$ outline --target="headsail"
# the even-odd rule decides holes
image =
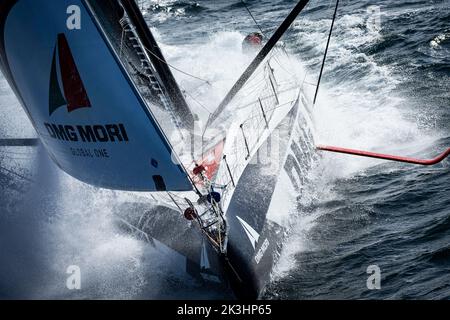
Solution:
[[[155,48],[156,42],[150,50],[158,56],[160,65],[143,52],[151,32],[142,25],[143,18],[134,9],[134,1],[116,0],[91,1],[75,0],[5,0],[0,3],[0,65],[5,76],[27,112],[39,136],[51,157],[64,171],[84,182],[101,187],[126,190],[156,191],[173,190],[192,190],[192,185],[183,167],[178,161],[168,137],[190,126],[193,118],[179,90],[170,80],[171,74],[163,64],[162,54]]]

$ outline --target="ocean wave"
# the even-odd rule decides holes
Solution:
[[[450,40],[450,31],[441,34],[433,38],[430,42],[430,46],[433,48],[440,48],[442,45]]]

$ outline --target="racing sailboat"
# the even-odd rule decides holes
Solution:
[[[295,202],[308,182],[308,171],[316,158],[311,111],[313,103],[304,93],[300,83],[284,65],[290,59],[277,43],[309,1],[300,0],[268,41],[260,49],[255,58],[202,128],[198,128],[197,118],[173,76],[172,71],[134,0],[0,0],[0,65],[3,73],[21,103],[51,159],[64,171],[83,182],[102,188],[149,193],[156,205],[150,209],[134,203],[125,204],[116,210],[122,228],[155,246],[165,246],[184,259],[189,274],[204,281],[230,285],[238,297],[255,298],[260,296],[269,280],[290,223],[290,211],[286,204]],[[16,140],[8,143],[33,145],[33,141]]]
[[[157,43],[134,0],[65,0],[56,2],[45,0],[2,0],[0,4],[0,61],[3,73],[23,106],[51,159],[63,170],[79,180],[98,187],[131,191],[148,191],[157,205],[153,208],[138,208],[132,204],[120,208],[118,214],[123,227],[156,245],[168,246],[186,259],[187,272],[204,280],[231,284],[238,296],[258,297],[268,280],[279,250],[288,218],[276,209],[273,199],[301,189],[306,177],[305,173],[313,159],[312,126],[306,101],[297,82],[280,64],[287,54],[274,49],[279,39],[309,1],[301,1],[261,51],[218,108],[209,118],[206,127],[196,131],[196,117],[187,103]],[[279,184],[284,175],[293,183],[289,186]]]

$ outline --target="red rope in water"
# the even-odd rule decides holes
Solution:
[[[414,164],[423,165],[427,166],[436,164],[442,161],[450,155],[450,148],[435,158],[427,160],[418,159],[414,158],[399,156],[377,153],[359,150],[338,147],[330,146],[319,145],[315,147],[319,150],[352,155],[380,159],[400,162]]]

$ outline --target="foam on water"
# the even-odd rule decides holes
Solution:
[[[127,201],[148,202],[145,194],[117,192],[95,188],[79,182],[58,169],[41,150],[20,165],[30,168],[34,166],[34,182],[26,195],[22,195],[16,200],[23,202],[15,210],[14,223],[26,226],[33,226],[33,231],[40,244],[35,248],[41,260],[40,264],[41,276],[47,280],[35,284],[29,294],[36,298],[49,297],[110,298],[169,297],[184,297],[183,290],[178,290],[175,295],[169,287],[177,284],[178,289],[186,286],[185,292],[195,292],[197,284],[186,278],[183,265],[172,260],[166,252],[152,248],[146,244],[122,233],[116,227],[112,210],[121,203]],[[243,36],[237,33],[229,33],[215,36],[201,46],[176,47],[162,45],[172,64],[182,66],[183,70],[205,78],[212,83],[212,87],[180,73],[176,74],[182,87],[190,92],[200,103],[210,106],[216,106],[226,90],[239,75],[246,63],[241,53],[240,46]],[[9,112],[2,115],[2,127],[7,136],[22,137],[24,133],[30,132],[32,137],[34,131],[13,94],[2,76],[1,83],[1,101]],[[65,288],[66,268],[71,265],[79,265],[82,271],[82,286],[86,289],[79,292],[70,292]],[[28,232],[19,227],[16,238],[27,238],[23,234]],[[193,106],[197,105],[199,115],[206,113],[196,101],[190,101]],[[219,63],[217,59],[217,52],[223,52]],[[21,278],[18,273],[13,278]]]
[[[0,72],[0,111],[1,109],[0,118],[0,137],[6,138],[7,137],[13,137],[17,136],[28,137],[34,137],[35,135],[34,130],[28,125],[29,121],[25,113],[21,107],[20,104],[12,93],[10,88],[6,80]],[[20,125],[21,123],[25,123],[25,125]]]
[[[375,30],[368,30],[365,25],[366,13],[359,15],[345,15],[337,20],[335,35],[332,40],[323,80],[314,114],[314,118],[316,133],[315,137],[316,143],[402,155],[410,155],[424,158],[432,156],[425,152],[442,136],[430,126],[421,126],[419,113],[410,107],[413,98],[402,96],[396,92],[397,84],[403,80],[394,75],[389,65],[380,65],[371,57],[365,54],[363,48],[382,40],[382,34]],[[319,205],[333,200],[340,201],[339,195],[334,192],[334,184],[343,179],[350,179],[356,175],[364,175],[365,170],[384,163],[378,160],[326,153],[321,153],[322,157],[310,173],[313,182],[306,187],[298,206],[313,209],[300,212],[290,237],[285,245],[274,275],[274,280],[287,276],[293,268],[301,268],[296,261],[296,257],[299,253],[317,250],[317,246],[309,237],[309,232],[316,227],[320,217],[329,213]],[[309,68],[308,82],[314,82],[313,70],[317,70],[320,54],[324,50],[325,42],[323,36],[330,24],[330,20],[306,20],[297,25],[296,38],[306,51],[301,51],[297,56]],[[397,166],[379,166],[380,172],[390,172],[396,170]],[[310,95],[315,90],[311,86],[308,90]]]
[[[198,115],[203,123],[205,123],[210,113],[214,111],[228,91],[246,68],[252,59],[252,55],[247,55],[242,53],[242,41],[245,36],[238,32],[222,32],[211,34],[209,38],[198,44],[181,46],[165,45],[158,32],[154,29],[156,38],[158,39],[169,63],[175,67],[179,67],[182,71],[204,80],[204,81],[193,78],[174,69],[173,74],[179,83],[181,88],[187,92],[187,100],[189,104]]]
[[[188,292],[195,292],[199,285],[185,275],[184,260],[177,256],[169,255],[167,249],[163,247],[154,248],[117,228],[115,208],[124,202],[142,202],[152,206],[145,194],[112,191],[99,189],[79,182],[57,169],[42,149],[25,165],[35,164],[33,182],[23,195],[15,195],[15,205],[10,212],[1,214],[0,230],[9,244],[7,248],[2,248],[2,273],[8,275],[8,279],[0,279],[4,286],[23,288],[17,296],[28,298],[100,298],[125,299],[183,297]],[[81,271],[81,290],[70,291],[66,288],[67,268],[72,265],[79,266]],[[11,255],[4,253],[11,250]],[[179,288],[174,294],[174,288]],[[28,263],[30,269],[25,268]]]

